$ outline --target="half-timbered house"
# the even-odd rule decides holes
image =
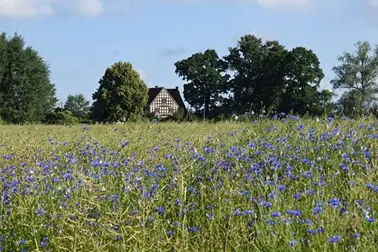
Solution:
[[[181,107],[185,110],[185,105],[180,95],[178,87],[171,89],[156,86],[153,88],[149,88],[148,95],[148,112],[152,113],[157,116],[162,117],[166,117],[172,115]]]

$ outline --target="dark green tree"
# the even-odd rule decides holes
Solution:
[[[92,113],[94,121],[103,122],[112,122],[134,120],[143,115],[145,106],[146,106],[148,99],[148,89],[143,80],[141,80],[139,73],[133,69],[132,64],[128,62],[118,62],[107,68],[104,75],[99,82],[100,85],[96,92],[92,95],[94,102],[92,106]]]
[[[230,82],[229,89],[233,95],[234,111],[240,114],[251,110],[257,112],[264,110],[271,110],[283,112],[306,113],[312,111],[311,106],[315,106],[322,99],[326,96],[318,91],[320,82],[324,76],[319,60],[314,52],[303,47],[297,47],[289,51],[283,46],[276,41],[267,41],[263,43],[262,39],[252,35],[246,35],[241,37],[236,47],[229,48],[229,53],[225,58],[229,65],[234,77]]]
[[[79,121],[77,117],[73,115],[71,111],[62,109],[62,108],[59,107],[55,109],[55,111],[48,113],[44,121],[44,123],[48,124],[65,125],[70,125],[79,123]]]
[[[293,112],[299,114],[303,114],[308,113],[313,114],[317,114],[321,113],[321,107],[328,108],[332,97],[332,93],[328,91],[319,91],[320,83],[324,76],[324,74],[321,68],[319,59],[313,51],[302,47],[296,47],[287,53],[284,62],[284,72],[283,87],[278,93],[281,97],[280,105],[277,109],[281,112]],[[328,99],[327,101],[323,99]]]
[[[14,123],[39,122],[43,120],[47,113],[51,112],[55,107],[57,100],[55,96],[55,87],[50,81],[50,74],[48,66],[33,48],[29,46],[25,48],[25,43],[23,38],[16,34],[8,39],[5,33],[2,33],[0,37],[0,117],[9,123]]]
[[[331,82],[334,89],[343,89],[349,91],[356,90],[352,93],[347,93],[342,99],[352,100],[361,102],[362,103],[357,105],[360,106],[364,103],[372,104],[376,99],[376,95],[378,91],[377,79],[378,75],[378,45],[373,49],[369,42],[365,41],[360,41],[355,44],[356,51],[353,53],[344,52],[342,56],[338,57],[340,65],[333,67],[336,77]],[[341,101],[344,105],[349,104],[349,102]]]
[[[90,102],[85,98],[83,94],[79,94],[75,95],[69,95],[64,105],[64,109],[70,111],[71,111],[72,115],[80,119],[86,119],[89,117],[90,109],[90,105],[89,107]]]
[[[215,108],[225,90],[227,81],[230,76],[225,72],[227,68],[227,64],[223,60],[219,58],[215,50],[209,49],[204,52],[194,54],[188,58],[177,62],[174,64],[176,68],[175,72],[186,82],[184,85],[184,98],[191,106],[197,110],[204,109],[204,117],[208,114],[210,110]]]
[[[361,115],[362,111],[362,104],[364,101],[364,97],[360,90],[356,89],[351,89],[348,91],[344,92],[340,98],[337,102],[337,104],[338,112],[347,116],[351,117]]]
[[[233,74],[233,78],[229,83],[229,90],[233,96],[233,110],[237,113],[243,113],[251,110],[256,111],[260,111],[262,106],[258,91],[262,87],[261,80],[261,76],[264,72],[264,67],[263,62],[266,58],[267,54],[262,39],[259,38],[253,35],[246,35],[241,37],[237,44],[237,46],[229,48],[229,54],[223,58],[228,62],[229,68]]]

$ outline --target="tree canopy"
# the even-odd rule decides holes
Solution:
[[[313,51],[302,47],[298,47],[288,50],[277,41],[265,41],[253,35],[246,35],[241,37],[236,46],[229,48],[227,55],[220,59],[215,50],[209,49],[202,53],[197,53],[188,58],[175,63],[176,73],[186,81],[184,85],[184,97],[197,110],[204,106],[206,112],[217,107],[216,105],[221,105],[225,107],[218,110],[229,114],[233,113],[242,114],[249,111],[261,112],[263,110],[271,110],[283,112],[292,112],[300,114],[310,113],[315,114],[323,113],[329,106],[332,93],[320,90],[320,83],[324,76],[318,57]]]
[[[15,123],[38,122],[42,121],[47,113],[53,111],[57,100],[55,96],[55,87],[50,81],[50,74],[49,67],[33,48],[29,46],[25,47],[25,41],[20,35],[16,34],[12,37],[8,37],[4,32],[0,36],[0,117],[8,123]]]
[[[356,106],[356,101],[360,102],[357,106],[361,106],[364,103],[372,104],[377,99],[376,94],[378,91],[377,76],[378,78],[378,45],[373,49],[369,42],[365,41],[360,41],[355,43],[356,51],[352,53],[344,52],[342,56],[338,57],[339,65],[334,67],[333,70],[336,76],[331,82],[334,89],[343,89],[350,92],[346,94],[340,100],[342,104],[353,104]]]
[[[70,111],[72,114],[74,116],[81,119],[85,119],[89,117],[90,109],[89,105],[90,103],[84,96],[83,94],[78,94],[76,95],[69,95],[64,105],[64,109]]]
[[[112,122],[133,120],[143,115],[148,99],[148,89],[143,80],[141,80],[139,73],[133,69],[132,64],[128,62],[117,62],[107,68],[104,75],[99,82],[100,85],[97,90],[92,96],[94,102],[92,106],[92,114],[95,121],[104,122]]]
[[[229,77],[225,72],[227,65],[223,60],[219,58],[215,50],[208,49],[203,53],[198,53],[194,54],[188,58],[175,63],[176,73],[186,81],[184,85],[184,97],[190,105],[196,109],[204,108],[204,115],[208,114],[210,108],[214,108],[220,100],[222,92],[224,92],[226,82]]]

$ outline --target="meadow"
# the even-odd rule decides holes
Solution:
[[[345,118],[312,120],[289,116],[285,118],[264,119],[248,122],[200,123],[132,123],[108,125],[54,126],[35,125],[17,126],[0,126],[0,251],[266,251],[375,251],[378,240],[377,213],[378,209],[377,132],[378,123],[372,118],[353,120]]]

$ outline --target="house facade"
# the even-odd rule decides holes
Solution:
[[[173,115],[181,106],[185,111],[185,106],[180,94],[178,87],[173,89],[169,89],[162,87],[155,86],[154,88],[149,88],[148,95],[148,112],[152,113],[157,116],[161,117],[165,117]]]

